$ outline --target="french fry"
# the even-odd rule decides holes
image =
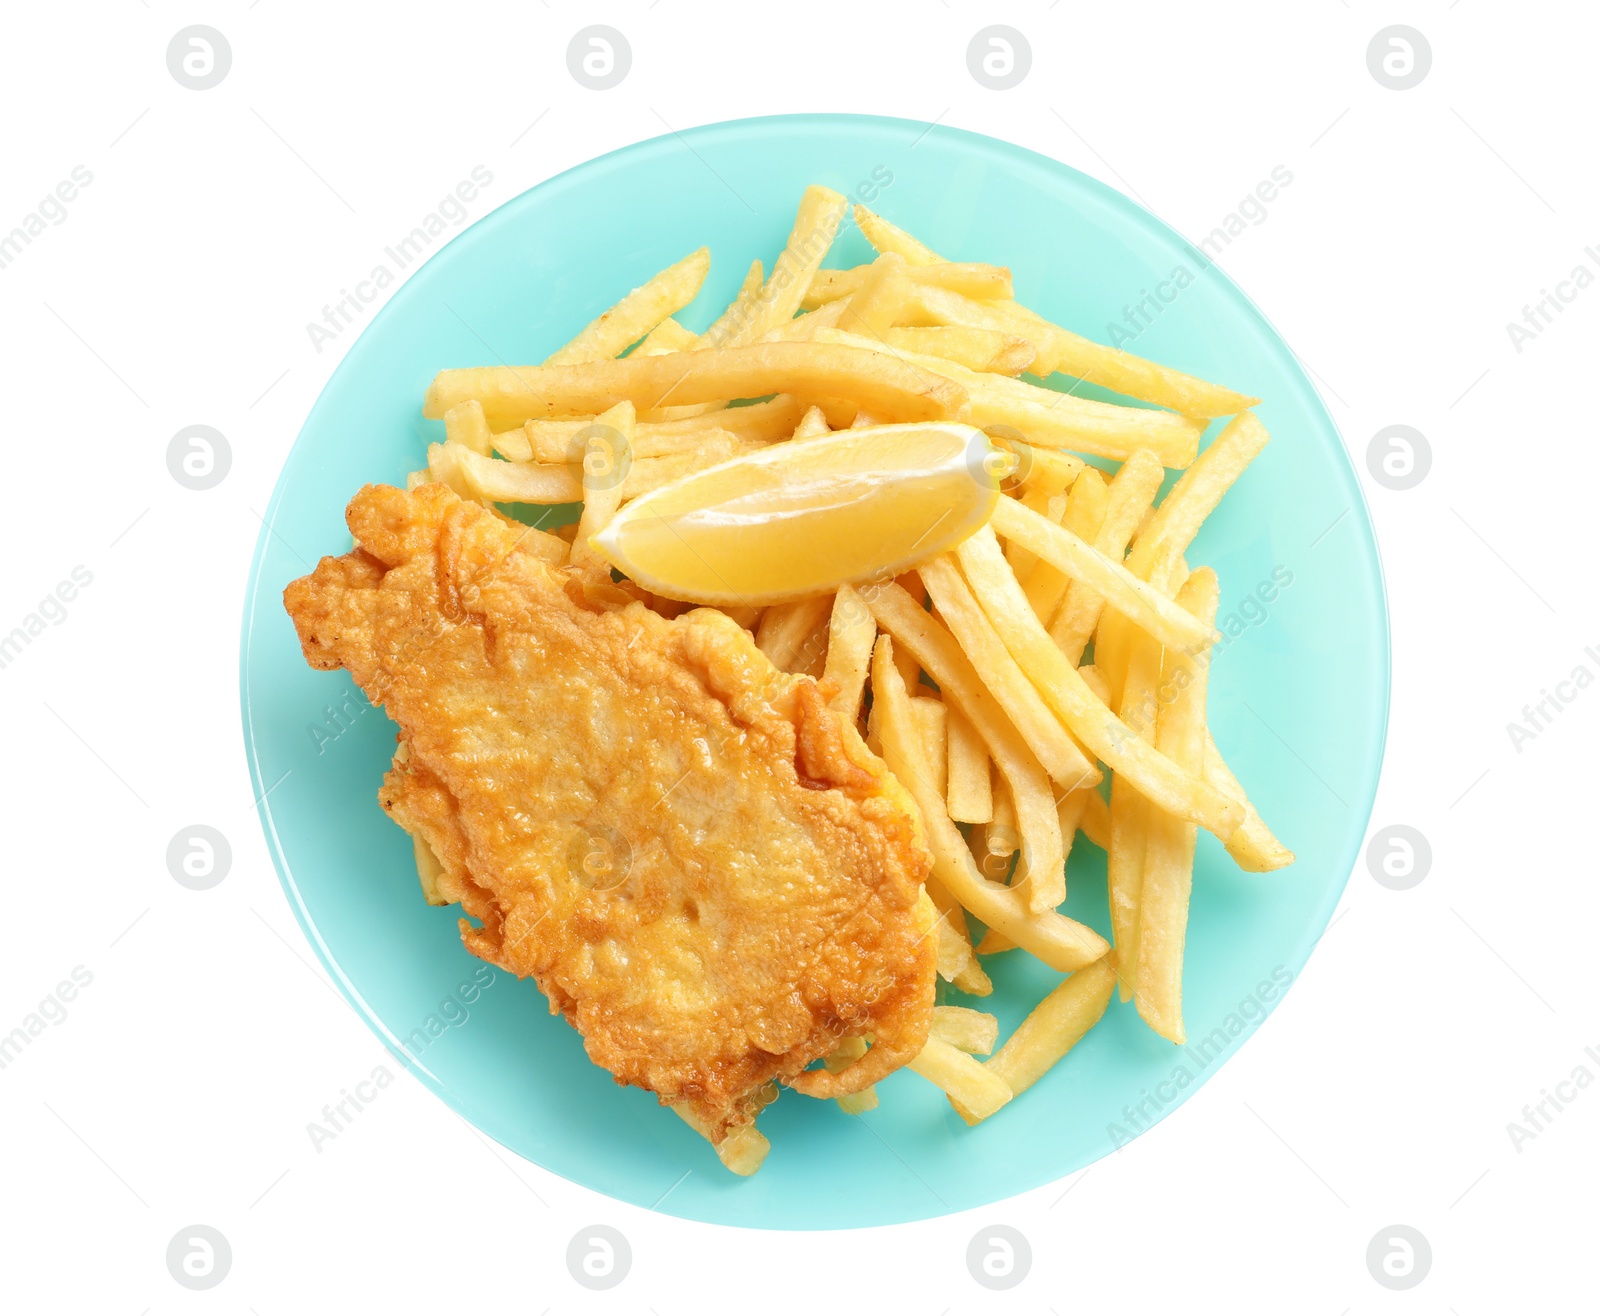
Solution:
[[[1109,706],[1113,700],[1109,684],[1100,669],[1095,664],[1085,664],[1078,667],[1080,676],[1099,700]]]
[[[1143,517],[1149,510],[1165,474],[1155,454],[1141,450],[1127,460],[1108,484],[1104,514],[1091,542],[1097,551],[1112,561],[1122,562],[1128,543]],[[1047,629],[1068,660],[1077,664],[1100,618],[1105,599],[1085,582],[1071,581]]]
[[[792,669],[794,673],[820,679],[825,671],[830,625],[829,613],[825,610],[812,631],[802,642]]]
[[[1028,1089],[1065,1056],[1102,1017],[1112,994],[1117,976],[1107,957],[1071,974],[1033,1009],[984,1068],[1001,1079],[1014,1096]],[[968,1124],[975,1124],[985,1117],[976,1109],[952,1102]]]
[[[1141,899],[1135,1003],[1141,1016],[1159,1034],[1179,1045],[1186,1040],[1182,1016],[1182,972],[1196,836],[1194,824],[1154,812],[1149,819],[1143,890]],[[1162,680],[1172,694],[1157,711],[1156,746],[1176,763],[1191,771],[1202,771],[1207,752],[1205,714],[1209,662],[1203,657],[1168,649]],[[1180,604],[1208,623],[1216,614],[1218,595],[1217,576],[1207,567],[1194,570],[1177,595]]]
[[[1028,909],[1023,891],[987,882],[977,870],[961,833],[945,812],[942,798],[934,788],[909,706],[910,697],[894,665],[891,637],[881,634],[875,647],[872,674],[878,730],[886,764],[912,795],[924,824],[924,833],[933,856],[933,875],[968,911],[1052,967],[1066,973],[1094,961],[1105,953],[1109,945],[1093,930],[1055,911],[1036,915]]]
[[[1014,943],[993,929],[988,929],[975,949],[975,953],[980,956],[984,956],[1003,953],[1017,948]]]
[[[857,288],[846,300],[845,306],[838,318],[838,326],[846,331],[884,342],[890,328],[899,316],[909,295],[910,284],[905,274],[905,261],[897,255],[890,254],[881,257],[870,266]]]
[[[997,503],[990,523],[996,534],[1020,543],[1075,580],[1082,580],[1104,598],[1108,604],[1165,645],[1201,651],[1217,637],[1215,632],[1201,627],[1194,617],[1118,562],[1105,556],[1069,530],[1042,517],[1014,499],[1002,497]]]
[[[758,450],[766,445],[754,444],[725,433],[710,434],[695,451],[635,461],[629,468],[620,489],[622,501],[626,502],[690,474]]]
[[[429,452],[430,470],[464,496],[486,501],[557,505],[583,499],[582,463],[545,464],[497,461],[455,444],[431,445]],[[631,461],[616,492],[623,503],[686,475],[759,448],[726,432],[710,432],[695,451]],[[616,448],[615,435],[599,434],[595,439],[601,448]]]
[[[782,394],[762,403],[718,409],[701,417],[655,422],[635,421],[634,456],[644,458],[696,450],[704,441],[724,433],[752,443],[769,443],[788,437],[808,409],[797,399]],[[494,435],[494,448],[511,461],[572,462],[581,458],[582,433],[594,424],[594,417],[531,420],[516,429]]]
[[[993,442],[1014,454],[1018,459],[1018,478],[1026,490],[1039,490],[1048,495],[1066,492],[1086,467],[1083,460],[1069,453],[1028,444],[1010,434],[991,432],[989,436]]]
[[[1098,779],[1098,775],[1001,640],[949,554],[924,562],[919,571],[941,618],[989,692],[1004,711],[1030,751],[1051,778],[1069,790]],[[1014,774],[1001,765],[1008,781],[1017,790]],[[944,688],[940,675],[929,668],[935,679]],[[916,651],[910,639],[902,642]]]
[[[1127,558],[1127,569],[1135,575],[1150,581],[1186,551],[1205,519],[1213,512],[1226,491],[1268,443],[1270,435],[1252,411],[1235,416],[1167,494],[1133,542]]]
[[[953,822],[983,824],[991,821],[993,807],[989,756],[981,736],[959,707],[947,705],[947,812]]]
[[[745,451],[766,445],[710,423],[693,430],[664,431],[663,427],[636,423],[631,458],[645,460],[699,453],[708,448],[732,451]],[[527,435],[527,428],[495,436],[496,447],[500,452],[535,450],[532,457],[509,457],[514,461],[535,461],[545,465],[578,465],[590,440],[596,436],[597,417],[574,429],[566,422],[529,422],[552,428],[541,432],[536,441],[525,448],[509,441],[511,435]],[[507,445],[501,445],[500,439],[508,439]]]
[[[1089,792],[1085,799],[1079,822],[1079,829],[1086,838],[1101,849],[1108,851],[1111,843],[1111,833],[1109,807],[1105,799],[1096,792]]]
[[[1193,821],[1225,840],[1244,818],[1243,805],[1207,784],[1195,773],[1185,771],[1141,740],[1094,695],[1038,623],[1005,563],[991,529],[986,526],[958,547],[957,553],[968,581],[1000,635],[1062,721],[1100,759],[1163,809]]]
[[[712,1144],[719,1159],[726,1168],[742,1177],[748,1177],[759,1169],[770,1149],[770,1142],[756,1128],[752,1122],[730,1131],[721,1144]],[[711,1132],[708,1126],[694,1114],[686,1103],[679,1102],[671,1105],[671,1109],[700,1134],[710,1140]]]
[[[996,823],[992,822],[984,826],[976,826],[969,829],[966,840],[968,848],[979,872],[986,880],[1009,883],[1013,868],[1012,853],[1003,855],[992,853],[989,848],[990,835],[998,831]]]
[[[444,874],[443,865],[427,841],[419,834],[413,834],[414,859],[420,885],[426,902],[432,906],[442,906],[452,903],[440,889],[440,881]]]
[[[992,983],[977,961],[972,945],[965,910],[933,875],[926,880],[925,889],[939,915],[937,969],[938,975],[969,995],[983,996],[992,993]]]
[[[834,596],[826,594],[769,606],[764,614],[756,633],[756,645],[780,671],[792,671],[801,653],[802,644],[821,622],[828,619]]]
[[[493,453],[493,436],[481,405],[473,399],[450,409],[444,416],[446,442],[460,444],[486,457]]]
[[[1003,710],[1022,743],[1008,736],[990,739],[990,728],[999,725],[974,709],[958,683],[948,687],[989,743],[990,753],[1009,787],[1022,854],[1013,885],[1027,893],[1029,907],[1035,914],[1057,907],[1064,898],[1063,852],[1048,774],[1069,789],[1098,780],[1098,772],[1082,755],[1000,640],[952,563],[943,557],[926,562],[920,570],[941,616],[960,645],[967,663]],[[918,659],[945,691],[946,683],[919,652]],[[880,615],[879,622],[894,633],[895,626]],[[905,643],[914,650],[917,636],[907,635]],[[1048,762],[1039,757],[1041,751],[1051,756]]]
[[[907,266],[915,282],[948,289],[979,300],[1008,299],[1012,296],[1011,272],[1008,268],[984,264],[941,262],[920,265],[906,259],[902,252],[887,251],[881,254],[896,256]],[[808,310],[853,295],[864,281],[871,264],[844,269],[818,269],[800,305]]]
[[[1094,787],[1069,792],[1057,801],[1057,817],[1063,840],[1063,850],[1065,858],[1070,861],[1072,849],[1089,797],[1100,798]]]
[[[423,415],[437,419],[455,405],[476,397],[495,428],[509,428],[532,418],[597,413],[626,399],[642,410],[666,404],[720,401],[788,393],[817,400],[845,396],[889,421],[937,419],[959,415],[966,401],[965,389],[948,379],[900,360],[888,353],[830,342],[772,343],[549,367],[482,367],[441,371],[427,389]]]
[[[565,503],[578,501],[582,495],[581,480],[570,466],[539,466],[497,461],[458,443],[430,444],[428,451],[428,468],[434,479],[447,484],[463,497],[483,502]]]
[[[1018,817],[1014,799],[1006,780],[997,770],[990,787],[994,803],[993,817],[983,834],[983,849],[988,855],[1005,860],[1002,870],[1010,867],[1009,861],[1021,848]],[[986,867],[980,857],[980,867]],[[979,833],[974,829],[973,836]]]
[[[911,706],[935,788],[941,795],[946,793],[948,780],[947,753],[947,708],[939,697],[930,695],[914,697],[911,701]]]
[[[764,286],[764,264],[758,259],[753,260],[737,293],[718,318],[697,340],[697,347],[708,348],[730,346],[734,332],[748,322],[753,314],[752,306]]]
[[[1103,520],[1108,498],[1105,479],[1096,468],[1087,467],[1082,470],[1069,491],[1060,524],[1084,541],[1092,544]],[[1059,606],[1072,579],[1051,562],[1036,562],[1025,578],[1020,577],[1025,593],[1037,616],[1047,625]]]
[[[862,205],[856,204],[853,208],[853,216],[858,227],[869,242],[880,253],[895,252],[902,255],[911,266],[924,266],[943,260],[937,254],[906,232]]]
[[[812,406],[806,412],[795,428],[791,437],[793,441],[802,441],[812,438],[821,437],[831,433],[825,415],[819,407]]]
[[[935,1006],[931,1030],[932,1035],[966,1053],[986,1055],[992,1051],[998,1039],[998,1021],[994,1015],[966,1007],[956,1006]]]
[[[992,982],[974,954],[974,958],[952,979],[952,985],[958,990],[968,995],[980,997],[990,995],[993,990]]]
[[[843,1039],[829,1056],[824,1058],[824,1067],[832,1073],[837,1073],[853,1064],[867,1053],[868,1047],[867,1039],[857,1036]],[[845,1114],[859,1115],[876,1108],[879,1103],[874,1084],[857,1092],[845,1094],[834,1099]]]
[[[1238,414],[1260,401],[1072,333],[1013,303],[977,301],[957,291],[920,282],[916,287],[916,302],[923,315],[937,323],[983,327],[1017,334],[1034,342],[1038,353],[1033,373],[1063,372],[1138,400],[1152,403],[1189,416],[1207,419]]]
[[[829,189],[814,184],[804,191],[787,244],[773,264],[771,276],[749,304],[748,313],[725,340],[728,346],[754,343],[772,329],[793,318],[835,236],[846,209],[845,198]]]
[[[603,413],[597,420],[594,433],[588,438],[581,465],[583,508],[571,552],[572,563],[601,572],[609,579],[610,564],[590,547],[590,538],[601,531],[620,506],[624,481],[632,465],[631,447],[636,413],[631,403],[623,402]]]
[[[953,362],[898,349],[893,354],[907,363],[942,376],[961,386],[967,395],[967,407],[960,417],[981,428],[1004,425],[1017,429],[1038,446],[1067,448],[1124,461],[1140,448],[1152,449],[1167,467],[1184,468],[1194,461],[1204,423],[1167,411],[1117,405],[1081,398],[997,374],[971,371]],[[840,330],[818,329],[812,342],[869,349],[872,342]]]
[[[1075,335],[1014,302],[1008,308],[1020,333],[1038,341],[1042,356],[1035,373],[1061,371],[1132,397],[1194,416],[1208,418],[1237,414],[1259,401],[1183,373]],[[909,234],[858,204],[853,210],[858,227],[879,252],[897,251],[912,265],[925,265],[942,261],[941,257]],[[961,309],[946,306],[944,311],[961,315]]]
[[[635,355],[654,355],[689,350],[696,344],[698,336],[670,315],[646,335],[634,350]]]
[[[921,668],[914,652],[907,646],[903,644],[896,648],[894,655],[895,664],[909,692],[916,693],[921,683]],[[907,592],[920,608],[927,602],[928,594],[920,575],[915,571],[909,571],[896,578],[895,583]]]
[[[1003,1079],[967,1054],[937,1037],[931,1035],[924,1048],[906,1067],[941,1088],[959,1109],[971,1111],[975,1119],[987,1118],[1011,1099],[1011,1091]]]
[[[615,357],[695,298],[710,268],[710,250],[702,247],[635,289],[585,327],[573,340],[546,358],[545,366],[571,365]]]
[[[1131,999],[1137,967],[1142,897],[1151,818],[1159,812],[1120,774],[1113,776],[1109,809],[1110,833],[1107,866],[1108,901],[1118,965],[1122,969],[1120,991],[1122,1000]],[[1117,712],[1126,726],[1146,743],[1154,744],[1156,694],[1161,675],[1162,649],[1152,638],[1138,634],[1132,639]]]
[[[781,323],[768,331],[760,341],[810,341],[818,328],[838,328],[849,304],[849,299],[845,298],[827,304]]]
[[[886,340],[891,347],[950,361],[976,371],[1015,376],[1028,369],[1035,357],[1036,348],[1026,339],[996,331],[960,326],[899,326],[888,329]]]
[[[1051,494],[1039,487],[1025,488],[1017,501],[1053,523],[1059,524],[1064,517],[1067,505],[1067,496],[1066,492]],[[1023,582],[1032,571],[1038,560],[1037,555],[1020,542],[1007,542],[1004,546],[1005,556],[1019,582]]]
[[[876,623],[869,609],[853,587],[845,585],[836,592],[829,615],[829,633],[823,680],[832,684],[833,692],[829,698],[830,706],[853,726],[858,720],[876,631]]]
[[[1275,871],[1292,863],[1295,857],[1267,827],[1224,760],[1209,730],[1206,734],[1205,779],[1217,788],[1241,801],[1246,810],[1245,820],[1225,844],[1229,853],[1244,871],[1253,872]]]

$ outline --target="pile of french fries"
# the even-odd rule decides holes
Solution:
[[[820,268],[847,211],[843,196],[812,186],[769,276],[757,261],[728,309],[698,336],[672,317],[695,299],[710,263],[702,248],[624,297],[541,365],[443,370],[428,389],[424,415],[444,421],[445,437],[411,481],[439,480],[482,503],[584,504],[579,524],[540,539],[548,559],[605,566],[588,542],[627,501],[686,475],[776,443],[799,443],[840,429],[925,420],[962,420],[985,430],[1004,457],[1006,482],[989,523],[962,544],[903,573],[845,584],[832,594],[766,606],[725,607],[779,669],[819,677],[833,708],[860,727],[916,801],[934,863],[926,889],[938,912],[938,974],[974,998],[993,990],[983,960],[1021,949],[1065,976],[999,1048],[995,1016],[961,1006],[939,1006],[927,1047],[910,1068],[941,1087],[969,1124],[986,1118],[1041,1078],[1102,1016],[1115,991],[1162,1037],[1183,1043],[1182,966],[1197,831],[1211,831],[1244,870],[1265,873],[1293,861],[1250,803],[1207,730],[1205,691],[1219,594],[1216,574],[1185,559],[1201,524],[1269,439],[1248,397],[1078,336],[1015,302],[1009,268],[946,260],[864,206],[853,217],[879,256],[851,269]],[[1110,938],[1062,914],[1067,860],[1080,835],[1108,853]],[[1060,372],[1150,406],[1097,402],[1020,378]],[[722,1151],[730,1167],[749,1173],[766,1149],[755,1131]],[[851,1038],[829,1064],[847,1065],[869,1043]],[[855,1114],[877,1105],[871,1090],[840,1101]],[[638,591],[669,616],[687,605]],[[1201,434],[1221,417],[1231,417],[1201,453]],[[1184,472],[1163,500],[1157,495],[1169,468]]]

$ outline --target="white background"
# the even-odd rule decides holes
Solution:
[[[7,409],[0,633],[82,564],[94,581],[0,676],[9,897],[0,939],[0,1033],[11,1029],[80,964],[94,980],[0,1077],[0,1298],[6,1310],[107,1312],[578,1311],[798,1311],[819,1303],[898,1311],[1504,1312],[1595,1309],[1593,1171],[1600,1145],[1600,1084],[1517,1148],[1506,1125],[1581,1064],[1600,1077],[1600,1005],[1594,983],[1593,743],[1600,693],[1583,692],[1519,754],[1505,727],[1600,644],[1592,569],[1598,291],[1586,291],[1519,353],[1505,328],[1600,242],[1594,157],[1596,16],[1584,7],[1312,0],[1292,5],[897,4],[374,5],[118,0],[99,6],[8,6],[0,46],[0,235],[81,164],[94,181],[0,276],[0,377]],[[236,714],[239,619],[249,556],[284,453],[353,333],[318,355],[304,326],[478,163],[495,174],[472,219],[563,168],[624,144],[705,121],[800,110],[859,110],[934,120],[1011,139],[1107,180],[1198,241],[1278,164],[1296,180],[1222,261],[1310,365],[1363,477],[1384,554],[1395,636],[1394,716],[1373,827],[1406,822],[1431,839],[1433,868],[1414,890],[1388,891],[1358,866],[1335,923],[1292,992],[1237,1058],[1155,1131],[1075,1178],[972,1213],[861,1234],[789,1235],[706,1227],[611,1202],[490,1145],[404,1072],[339,1139],[314,1151],[304,1126],[389,1056],[326,982],[281,896],[254,814]],[[575,1229],[598,1220],[627,1234],[633,1271],[606,1294],[578,1288],[563,1260]],[[1000,1221],[1032,1240],[1033,1273],[1010,1293],[980,1289],[963,1261],[970,1237]],[[165,868],[168,838],[198,820],[232,840],[232,872],[214,891],[180,889]],[[230,1239],[232,1273],[208,1294],[180,1289],[163,1259],[173,1233],[199,1221]],[[1367,71],[1367,43],[1389,23],[1413,24],[1432,44],[1432,71],[1414,90],[1386,90]],[[164,464],[169,438],[195,422],[227,434],[234,467],[210,492],[181,489]],[[615,90],[586,91],[567,74],[567,41],[594,21],[624,32],[634,65]],[[1427,434],[1433,467],[1418,488],[1393,493],[1366,474],[1367,441],[1395,422]],[[1034,66],[1014,90],[986,91],[967,72],[968,39],[994,21],[1026,34]],[[1395,1222],[1422,1230],[1434,1259],[1420,1287],[1391,1293],[1368,1275],[1368,1240]],[[167,42],[191,22],[223,31],[234,63],[219,87],[195,93],[168,75]]]

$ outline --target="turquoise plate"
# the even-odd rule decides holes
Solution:
[[[488,1135],[550,1171],[617,1198],[701,1221],[771,1228],[857,1227],[907,1221],[978,1206],[1052,1181],[1099,1158],[1173,1110],[1225,1061],[1294,980],[1329,920],[1362,842],[1381,762],[1388,701],[1387,615],[1377,550],[1357,480],[1334,426],[1292,352],[1244,295],[1185,240],[1123,196],[1053,160],[971,133],[887,118],[812,115],[727,122],[648,141],[582,165],[517,197],[464,232],[413,274],[350,349],[298,435],[272,500],[250,574],[243,627],[242,702],[246,745],[266,835],[292,908],[335,981],[378,1035],[439,1096]],[[1096,339],[1141,329],[1130,350],[1256,395],[1274,440],[1204,529],[1190,557],[1219,571],[1226,645],[1212,672],[1211,721],[1223,753],[1299,862],[1277,875],[1244,875],[1205,834],[1197,858],[1185,982],[1189,1046],[1176,1048],[1148,1031],[1130,1005],[1117,1004],[1068,1059],[999,1116],[970,1131],[933,1087],[905,1072],[880,1085],[880,1107],[861,1119],[790,1093],[761,1117],[773,1151],[757,1176],[743,1181],[723,1171],[704,1142],[644,1092],[615,1085],[535,988],[479,963],[459,944],[455,909],[430,909],[419,895],[409,841],[375,802],[395,733],[345,676],[308,669],[279,598],[286,583],[350,544],[342,508],[363,482],[400,482],[441,428],[419,416],[424,388],[439,367],[540,360],[622,293],[703,243],[711,246],[715,269],[685,322],[702,329],[733,293],[750,261],[779,251],[803,187],[816,181],[869,204],[950,258],[1010,264],[1020,301]],[[1057,978],[1019,953],[991,959],[1003,1036]],[[1067,912],[1108,933],[1102,854],[1085,843],[1072,855]],[[856,263],[870,250],[852,226],[835,247],[829,263]]]

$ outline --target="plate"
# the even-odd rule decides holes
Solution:
[[[352,345],[302,428],[271,501],[248,581],[242,643],[242,705],[246,746],[268,843],[294,913],[337,985],[386,1045],[450,1106],[495,1140],[556,1174],[627,1202],[710,1223],[790,1229],[885,1225],[976,1207],[1057,1179],[1098,1159],[1172,1112],[1225,1062],[1289,988],[1331,916],[1363,839],[1382,758],[1389,684],[1387,615],[1377,550],[1358,482],[1335,427],[1293,354],[1250,301],[1194,247],[1127,198],[1054,160],[975,134],[895,119],[807,114],[727,122],[652,140],[591,161],[527,191],[464,231],[410,277]],[[350,544],[342,508],[365,481],[400,482],[441,427],[419,417],[423,390],[439,367],[540,360],[624,292],[703,243],[713,250],[713,272],[684,322],[702,329],[733,293],[751,260],[780,250],[803,187],[817,181],[872,206],[951,259],[1009,263],[1020,301],[1076,330],[1152,358],[1266,399],[1258,411],[1275,438],[1204,529],[1190,557],[1219,571],[1225,644],[1211,672],[1211,722],[1220,747],[1271,825],[1300,858],[1286,873],[1244,875],[1204,833],[1197,856],[1185,983],[1189,1045],[1178,1049],[1153,1034],[1119,1002],[1064,1062],[995,1119],[968,1130],[934,1087],[904,1071],[879,1086],[880,1107],[863,1118],[789,1092],[761,1117],[773,1151],[751,1180],[726,1173],[700,1138],[642,1091],[616,1086],[534,987],[473,959],[458,941],[456,910],[428,908],[418,892],[409,839],[382,814],[375,795],[394,746],[393,725],[341,674],[311,672],[280,602],[284,584]],[[1003,1037],[1057,976],[1012,953],[991,961]],[[1103,854],[1080,843],[1070,867],[1068,912],[1108,934]],[[855,263],[870,250],[852,226],[828,263]]]

